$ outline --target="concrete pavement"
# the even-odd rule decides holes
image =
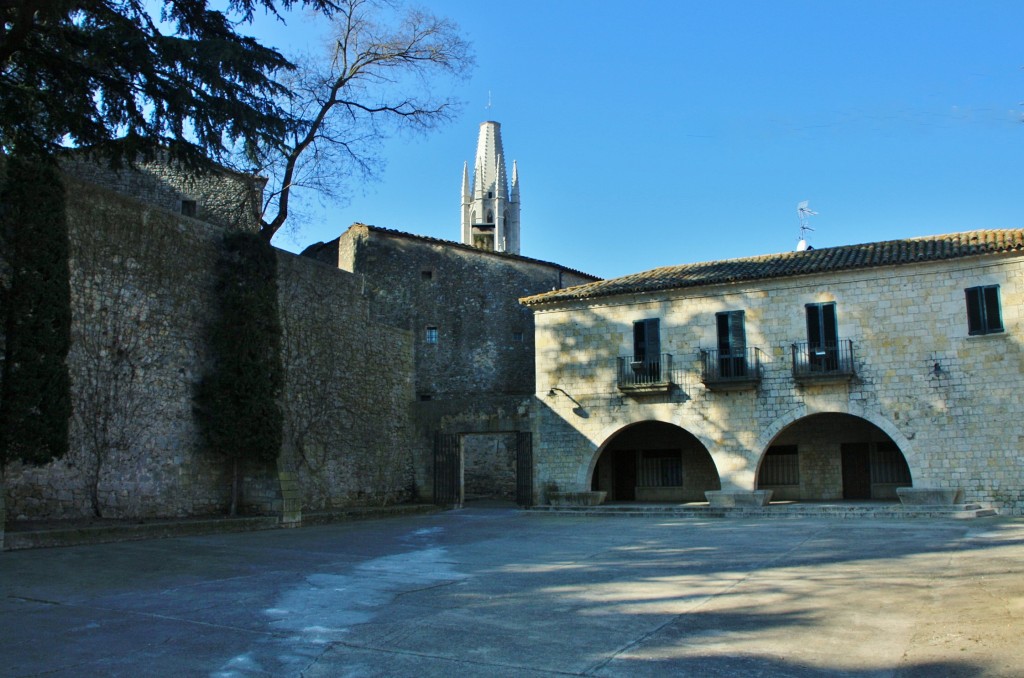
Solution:
[[[306,528],[0,553],[0,675],[7,676],[617,676],[1024,676],[1024,519],[987,518],[970,521],[706,520],[659,518],[594,518],[480,508]]]

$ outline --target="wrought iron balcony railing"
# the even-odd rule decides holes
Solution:
[[[761,351],[757,348],[749,347],[740,352],[723,353],[716,349],[701,349],[702,369],[702,381],[709,389],[729,389],[752,388],[761,380]]]
[[[671,353],[649,356],[624,356],[617,358],[617,382],[620,390],[629,391],[645,391],[668,390],[672,382],[673,365]]]
[[[854,375],[855,371],[852,340],[840,340],[835,344],[828,344],[821,346],[812,345],[806,342],[792,344],[793,368],[794,378],[799,381],[830,380],[835,379],[848,379]]]

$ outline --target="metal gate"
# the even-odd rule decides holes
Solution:
[[[517,434],[516,475],[516,502],[519,506],[528,507],[533,505],[533,465],[532,442],[532,432],[521,432]]]
[[[435,434],[434,449],[434,488],[433,495],[435,504],[447,507],[460,507],[462,503],[462,466],[461,461],[460,438],[459,434],[444,434],[439,432]]]

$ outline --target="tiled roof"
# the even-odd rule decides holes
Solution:
[[[907,239],[843,246],[665,267],[526,297],[521,300],[524,304],[533,305],[574,300],[582,300],[624,294],[638,294],[675,289],[861,269],[1002,253],[1024,251],[1024,229],[983,230]]]

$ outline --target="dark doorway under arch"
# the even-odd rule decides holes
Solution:
[[[870,422],[854,415],[835,413],[822,413],[808,416],[793,423],[779,434],[762,456],[757,475],[757,489],[772,489],[773,501],[786,500],[822,501],[845,500],[898,500],[897,488],[913,486],[910,470],[901,450],[885,432]]]
[[[705,501],[704,491],[721,489],[718,472],[708,451],[696,437],[678,426],[662,422],[650,421],[631,425],[619,431],[606,443],[593,471],[590,489],[607,492],[606,501],[679,502]]]

